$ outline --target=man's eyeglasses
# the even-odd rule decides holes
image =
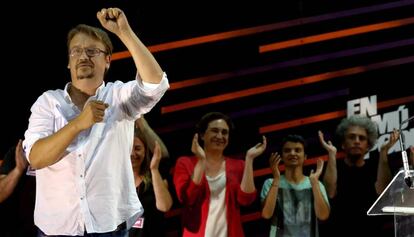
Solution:
[[[98,48],[87,48],[75,47],[69,50],[69,55],[72,57],[80,57],[82,54],[84,50],[86,54],[89,57],[94,57],[100,55],[101,53],[106,54],[107,54],[107,52]]]

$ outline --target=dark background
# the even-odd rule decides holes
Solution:
[[[298,24],[226,39],[156,52],[153,54],[167,74],[171,84],[201,77],[209,77],[207,83],[169,90],[157,106],[146,116],[152,126],[160,135],[170,150],[172,164],[180,155],[189,154],[194,125],[203,114],[210,111],[220,111],[228,114],[234,119],[236,130],[227,154],[241,157],[247,149],[260,141],[262,134],[268,138],[269,148],[265,156],[255,161],[255,170],[267,168],[267,154],[276,149],[282,137],[290,133],[297,133],[306,137],[309,147],[308,154],[310,158],[325,155],[317,140],[317,131],[322,128],[328,139],[334,139],[333,133],[337,124],[345,115],[325,120],[317,120],[303,125],[296,123],[290,128],[261,134],[260,128],[268,125],[295,121],[336,111],[346,111],[346,101],[377,94],[378,103],[406,97],[404,104],[412,116],[414,107],[413,72],[414,40],[414,24],[410,24],[344,37],[263,53],[259,53],[259,46],[294,39],[395,20],[414,17],[414,1],[296,1],[251,1],[247,3],[222,1],[198,1],[193,3],[152,1],[88,1],[20,2],[10,3],[2,9],[4,16],[1,21],[2,65],[2,87],[1,99],[3,106],[1,129],[4,138],[0,145],[0,153],[3,154],[23,136],[30,114],[30,107],[44,91],[63,87],[70,79],[67,63],[66,33],[78,23],[100,26],[95,13],[103,7],[119,7],[125,12],[130,24],[143,42],[149,46],[213,34],[298,20]],[[190,101],[292,80],[329,72],[335,72],[354,67],[362,68],[366,71],[350,75],[336,76],[329,80],[265,92],[163,114],[162,108]],[[136,72],[131,58],[112,61],[107,81],[122,80],[132,80]],[[261,224],[257,219],[245,222],[247,234]],[[124,51],[126,47],[111,33],[116,52]],[[268,173],[256,174],[256,184],[259,190]],[[378,110],[378,114],[398,110],[399,103]],[[394,60],[394,65],[387,64],[370,71],[369,65],[384,62]],[[256,213],[258,209],[258,205],[242,211],[247,214]],[[213,82],[216,75],[226,73],[232,75]],[[356,54],[356,48],[371,47],[370,51]],[[394,47],[373,48],[375,45],[395,44]],[[171,231],[177,229],[178,223],[172,222]],[[340,16],[343,11],[353,12],[347,16]],[[306,21],[310,16],[317,20],[311,23]],[[265,65],[270,65],[268,70],[258,70]],[[369,8],[370,12],[357,12]],[[342,51],[354,54],[346,56]],[[325,59],[320,59],[328,54],[332,55]],[[321,19],[326,14],[331,17]],[[255,72],[246,73],[247,69]],[[408,58],[405,62],[400,58]],[[288,67],[282,63],[290,63]]]

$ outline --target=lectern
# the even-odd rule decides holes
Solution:
[[[414,187],[408,185],[406,181],[407,171],[405,170],[400,170],[386,188],[367,212],[368,215],[394,215],[394,221],[395,237],[413,236],[414,232]],[[408,170],[410,177],[414,177],[414,170]]]

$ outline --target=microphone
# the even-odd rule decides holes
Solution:
[[[408,161],[408,158],[405,146],[404,136],[401,130],[402,125],[414,119],[414,116],[413,116],[401,122],[399,130],[399,142],[401,150],[402,156],[403,165],[404,173],[404,179],[409,188],[414,189],[413,180],[413,178],[410,173]]]

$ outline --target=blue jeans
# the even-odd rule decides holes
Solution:
[[[128,237],[128,230],[126,229],[120,229],[122,230],[111,231],[113,232],[99,233],[86,233],[83,235],[81,236],[88,237]],[[43,233],[39,228],[38,230],[37,237],[72,237],[74,236],[56,235],[47,235]]]

